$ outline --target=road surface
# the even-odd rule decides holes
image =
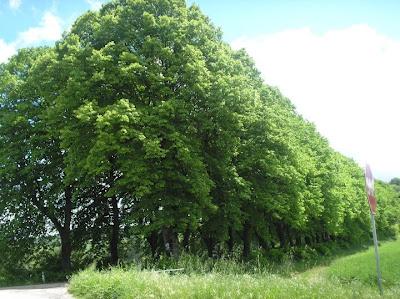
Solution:
[[[57,284],[49,284],[41,285],[27,286],[4,288],[0,288],[0,298],[9,299],[70,299],[74,298],[67,292],[67,287],[65,283],[59,283]]]

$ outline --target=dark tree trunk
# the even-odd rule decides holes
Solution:
[[[326,233],[326,240],[327,242],[331,241],[331,235],[328,233]]]
[[[293,247],[297,245],[296,240],[295,233],[294,233],[291,231],[290,230],[289,241],[290,245]]]
[[[111,239],[110,237],[110,261],[111,265],[117,265],[119,257],[118,256],[119,231],[120,227],[119,211],[118,204],[118,200],[116,196],[114,196],[110,198],[111,202],[112,214]]]
[[[243,259],[246,260],[249,258],[250,254],[250,241],[251,243],[250,236],[250,224],[247,222],[245,222],[243,229],[243,237],[242,235],[243,243]]]
[[[61,256],[62,268],[65,274],[66,273],[71,273],[71,256],[72,248],[71,243],[70,232],[69,228],[64,227],[64,229],[60,231],[61,245]]]
[[[171,256],[177,258],[179,255],[179,244],[177,234],[170,228],[164,228],[162,232],[163,236],[164,244],[166,252]]]
[[[287,242],[286,237],[284,224],[283,223],[279,223],[276,225],[278,237],[280,242],[280,247],[282,248],[286,248],[287,246]]]
[[[156,256],[158,247],[158,233],[154,231],[147,237],[147,240],[149,244],[151,249],[153,259]]]
[[[301,235],[297,235],[296,240],[296,244],[297,246],[301,246],[304,245],[303,239],[304,239]]]
[[[312,238],[312,246],[315,246],[317,243],[317,236],[315,233]]]
[[[209,257],[213,257],[214,245],[215,245],[212,237],[204,236],[203,235],[203,240],[207,248],[208,255]]]
[[[179,256],[179,242],[177,233],[173,232],[172,233],[171,237],[172,251],[172,255],[174,258],[178,258]]]
[[[265,250],[269,250],[270,248],[270,247],[267,241],[257,233],[256,232],[256,236],[261,247]]]
[[[229,237],[227,241],[228,251],[231,255],[232,251],[233,253],[234,241],[233,228],[230,226],[228,230]]]
[[[184,233],[183,243],[183,247],[187,253],[188,251],[189,253],[189,247],[190,237],[191,233],[189,229],[187,228]]]
[[[73,191],[72,186],[67,186],[64,191],[65,195],[65,204],[64,227],[60,230],[61,246],[61,250],[62,268],[65,273],[71,273],[71,254],[72,250],[71,239],[71,234],[70,230],[71,228],[72,206],[72,199]]]
[[[57,219],[52,211],[39,200],[37,198],[36,193],[32,198],[32,202],[38,209],[44,215],[49,218],[58,232],[60,237],[61,245],[61,266],[64,273],[70,273],[72,268],[71,265],[71,256],[72,250],[71,235],[70,231],[71,227],[72,209],[72,197],[73,189],[70,185],[65,188],[64,193],[65,200],[64,213],[64,226],[59,219]],[[36,181],[37,187],[36,191],[41,199],[42,198],[39,184]]]

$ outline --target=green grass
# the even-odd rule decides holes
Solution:
[[[367,285],[376,285],[377,281],[376,266],[374,248],[370,247],[367,251],[348,256],[337,260],[332,263],[328,270],[329,276],[337,278],[344,283],[352,281],[359,281]],[[384,243],[379,247],[379,251],[381,268],[383,287],[391,287],[395,286],[400,287],[400,240]]]
[[[115,298],[127,299],[132,298],[229,298],[349,298],[353,297],[374,298],[379,294],[373,289],[366,290],[360,283],[352,283],[350,287],[342,288],[337,282],[314,279],[310,280],[299,277],[285,278],[274,275],[221,274],[217,273],[186,275],[170,275],[147,271],[128,271],[120,269],[114,269],[110,271],[100,272],[87,270],[72,278],[70,285],[70,292],[78,298],[96,299]]]
[[[329,265],[316,266],[303,272],[296,271],[296,265],[291,264],[282,266],[278,272],[275,268],[265,266],[252,269],[244,265],[224,260],[214,265],[200,264],[194,256],[191,261],[187,256],[180,265],[185,265],[187,272],[173,275],[147,270],[115,268],[107,271],[97,271],[93,269],[88,269],[73,276],[70,282],[69,290],[77,298],[85,299],[138,298],[300,298],[378,298],[379,294],[375,282],[375,266],[372,248],[349,256],[338,258]],[[384,298],[400,298],[400,267],[399,263],[400,255],[400,241],[384,243],[380,248],[384,281]]]

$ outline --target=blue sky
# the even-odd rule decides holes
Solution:
[[[90,8],[90,3],[83,0],[22,0],[18,1],[0,0],[0,38],[7,42],[11,42],[15,40],[20,32],[26,31],[30,28],[39,26],[45,12],[50,12],[59,17],[63,25],[67,26],[73,22],[78,16]],[[15,3],[14,6],[9,3]]]
[[[322,33],[333,29],[337,29],[350,26],[356,24],[367,23],[382,33],[398,37],[400,37],[400,1],[392,0],[379,1],[361,0],[357,1],[347,0],[333,0],[329,1],[323,0],[277,0],[273,1],[269,0],[252,0],[248,1],[242,0],[235,1],[223,0],[215,1],[211,0],[188,1],[188,3],[197,3],[207,15],[212,19],[214,23],[222,28],[225,34],[225,38],[229,41],[239,36],[248,35],[256,35],[276,32],[288,29],[298,28],[308,26],[318,33]]]
[[[318,33],[350,26],[354,24],[362,24],[366,23],[380,32],[395,37],[400,38],[400,1],[395,0],[375,1],[348,1],[338,0],[334,1],[288,0],[273,1],[265,0],[252,0],[248,1],[242,0],[188,0],[188,4],[196,3],[212,20],[215,24],[223,29],[225,39],[229,41],[244,35],[254,35],[277,32],[283,30],[308,26]],[[44,13],[49,10],[61,19],[65,28],[73,22],[76,18],[87,10],[107,0],[103,0],[0,0],[0,38],[7,42],[13,42],[17,37],[18,33],[39,25]],[[11,2],[17,3],[12,7]]]
[[[284,94],[290,98],[301,114],[314,123],[335,149],[354,159],[362,166],[369,161],[376,176],[384,180],[400,175],[400,140],[398,132],[400,125],[400,91],[398,84],[400,73],[400,1],[338,0],[334,1],[312,0],[248,0],[188,0],[189,4],[196,3],[224,33],[224,38],[234,48],[245,48],[253,58],[267,84],[278,86]],[[0,62],[6,61],[18,48],[37,45],[54,43],[79,15],[90,9],[98,9],[105,0],[0,0]]]

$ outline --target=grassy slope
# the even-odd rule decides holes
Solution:
[[[337,260],[329,267],[328,273],[330,277],[335,277],[345,283],[351,281],[359,281],[367,285],[376,285],[376,270],[374,250],[372,246],[369,250],[353,255],[348,256]],[[400,240],[393,242],[388,242],[379,247],[379,251],[381,268],[383,285],[385,287],[400,287]]]
[[[379,297],[374,281],[375,273],[373,251],[369,250],[336,260],[329,266],[318,266],[302,273],[294,273],[290,277],[275,275],[267,273],[253,274],[231,274],[218,271],[205,274],[187,274],[171,275],[149,271],[114,269],[110,271],[99,272],[92,270],[86,270],[74,276],[70,283],[70,291],[78,298],[94,298],[98,299],[107,298],[375,298]],[[399,259],[400,241],[384,243],[380,248],[382,263],[382,270],[385,280],[385,298],[400,298],[400,280]]]

